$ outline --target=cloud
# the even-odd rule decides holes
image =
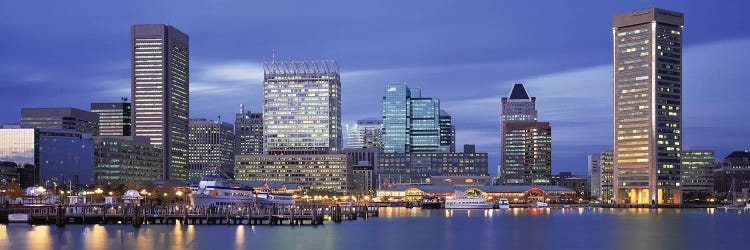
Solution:
[[[262,86],[263,80],[263,69],[260,63],[239,61],[234,62],[218,63],[193,62],[194,68],[191,73],[192,74],[190,88],[191,95],[209,95],[217,97],[243,95],[252,90],[248,88],[255,86]]]

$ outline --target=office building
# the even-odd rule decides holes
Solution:
[[[380,187],[398,185],[420,185],[424,184],[441,185],[452,185],[463,186],[486,185],[490,184],[490,179],[488,171],[488,153],[463,152],[465,153],[384,153],[379,155],[377,159],[377,177]]]
[[[270,153],[283,152],[287,154],[291,152],[306,153],[337,152],[343,145],[341,122],[341,85],[338,67],[334,60],[323,60],[321,61],[278,61],[264,62],[264,109],[263,113],[264,129],[264,148]]]
[[[262,113],[253,113],[249,110],[245,110],[244,105],[241,105],[240,113],[236,113],[235,126],[235,155],[242,155],[263,154],[263,117]]]
[[[684,14],[656,8],[652,8],[613,16],[613,44],[614,136],[615,199],[618,204],[680,204],[680,157],[682,137],[681,81],[682,73],[682,36]]]
[[[233,125],[225,122],[202,119],[190,119],[189,124],[189,159],[187,167],[189,178],[199,178],[204,175],[211,174],[218,174],[230,177],[234,175],[234,150],[235,138]]]
[[[589,185],[590,189],[590,193],[592,197],[592,200],[597,199],[601,197],[601,166],[600,162],[601,154],[592,154],[588,156],[588,172],[590,179],[590,183]]]
[[[64,184],[76,186],[92,184],[94,180],[94,142],[89,134],[73,130],[20,128],[22,129],[0,129],[0,161],[15,163],[32,172],[25,171],[21,172],[21,180],[29,176],[31,183],[23,183],[24,185],[35,184],[51,187]]]
[[[680,185],[684,200],[687,201],[701,197],[707,197],[713,194],[714,189],[713,174],[713,169],[715,160],[713,151],[707,150],[686,150],[681,153],[681,178]]]
[[[741,197],[745,197],[745,194],[750,187],[750,150],[745,150],[743,151],[734,151],[727,156],[720,162],[716,164],[713,170],[714,184],[714,190],[717,196],[728,200],[728,201],[732,199],[732,192],[734,192],[735,199],[739,199]]]
[[[439,117],[440,139],[440,143],[441,147],[448,148],[448,152],[455,152],[455,127],[452,123],[452,118],[450,114],[446,111],[441,109]]]
[[[131,103],[122,102],[120,103],[91,103],[91,112],[98,114],[98,136],[131,136]]]
[[[501,130],[501,175],[502,183],[506,185],[549,185],[551,181],[551,127],[549,122],[537,122],[536,97],[530,97],[522,83],[515,83],[512,88],[508,97],[502,97]]]
[[[98,114],[74,108],[21,108],[21,128],[33,128],[56,129],[65,129],[74,130],[92,135],[96,135],[98,132]]]
[[[348,192],[351,187],[351,165],[346,155],[340,153],[343,143],[341,123],[341,83],[337,64],[333,61],[273,61],[264,63],[264,91],[263,134],[264,155],[235,155],[235,179],[247,181],[274,181],[297,185],[306,190],[312,189],[339,192]]]
[[[303,190],[319,190],[339,192],[349,192],[351,166],[348,162],[346,154],[309,154],[307,155],[236,155],[235,179],[243,181],[263,181],[296,184],[300,185]]]
[[[600,154],[600,158],[599,162],[601,166],[600,168],[601,174],[600,173],[601,192],[601,196],[598,198],[603,202],[610,203],[614,203],[614,170],[613,151],[605,151]]]
[[[352,167],[352,176],[351,180],[352,192],[359,193],[368,193],[377,188],[376,184],[378,183],[376,173],[378,172],[377,163],[378,156],[382,153],[382,148],[378,147],[365,147],[361,148],[346,148],[341,151],[347,155],[347,159]]]
[[[123,136],[98,136],[93,138],[95,143],[95,160],[94,173],[95,183],[105,185],[116,184],[120,184],[128,182],[138,182],[136,183],[150,182],[159,178],[162,173],[162,161],[163,161],[161,149],[151,144],[149,138],[145,137]]]
[[[386,84],[385,89],[385,94],[383,98],[383,145],[385,153],[426,153],[449,152],[449,147],[441,146],[440,139],[440,100],[421,96],[421,90],[417,88],[410,88],[404,84]]]
[[[187,35],[174,27],[169,25],[159,24],[140,24],[131,26],[132,70],[131,84],[132,102],[132,119],[133,135],[149,137],[151,144],[162,148],[163,168],[161,178],[168,180],[182,180],[188,178],[185,169],[188,159],[189,109],[189,39]]]
[[[380,147],[382,147],[382,120],[378,119],[365,119],[361,120],[358,120],[356,124],[346,124],[346,148]]]

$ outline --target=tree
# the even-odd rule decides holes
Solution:
[[[14,181],[13,181],[6,183],[5,187],[7,196],[11,199],[15,199],[24,196],[24,191],[21,187],[20,184]]]

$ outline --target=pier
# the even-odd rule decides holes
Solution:
[[[132,204],[116,205],[47,205],[5,209],[0,210],[0,222],[8,223],[8,214],[28,214],[28,224],[54,224],[58,226],[63,226],[67,224],[130,224],[137,226],[152,224],[174,224],[179,223],[185,225],[322,225],[327,218],[334,222],[338,223],[349,220],[366,219],[379,216],[378,207],[372,206],[298,206],[287,208],[226,207],[211,207],[169,206],[147,207]]]

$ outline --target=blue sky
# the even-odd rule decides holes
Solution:
[[[477,144],[478,150],[490,153],[490,170],[494,174],[498,161],[500,97],[507,95],[513,81],[525,81],[530,94],[537,97],[540,120],[550,121],[553,127],[553,171],[586,172],[586,155],[611,148],[611,43],[611,18],[613,14],[656,6],[686,13],[684,36],[684,144],[693,149],[714,149],[719,157],[750,145],[748,97],[750,82],[741,73],[748,71],[750,52],[750,30],[744,15],[750,4],[746,1],[725,1],[720,4],[709,1],[354,1],[146,1],[3,1],[0,7],[0,123],[20,121],[20,107],[69,106],[88,109],[90,102],[118,101],[121,96],[129,97],[129,27],[137,23],[169,23],[190,35],[191,55],[191,117],[215,118],[220,115],[230,121],[242,102],[253,111],[260,111],[262,102],[262,61],[271,59],[272,49],[277,49],[277,59],[336,59],[342,71],[343,121],[350,122],[369,117],[379,117],[384,83],[403,83],[423,89],[423,95],[441,98],[442,108],[453,114],[459,144]]]

